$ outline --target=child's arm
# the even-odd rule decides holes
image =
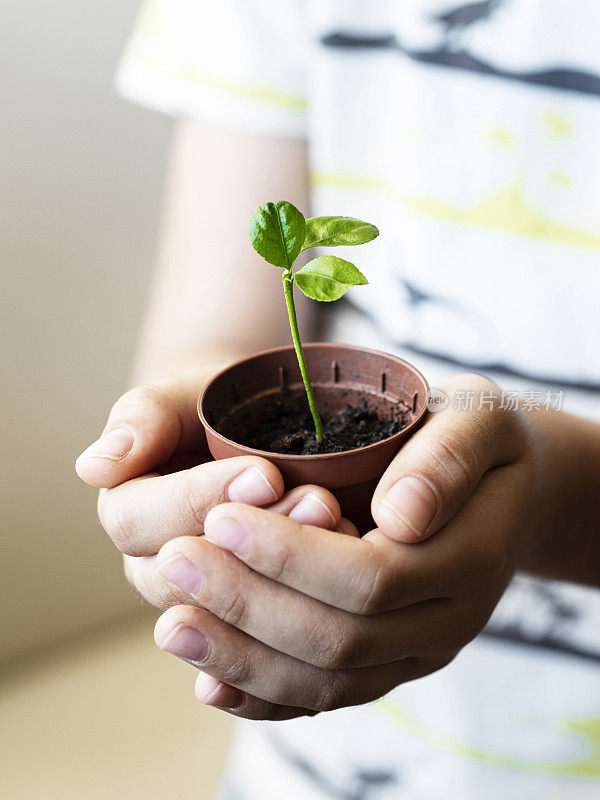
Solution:
[[[265,348],[289,343],[289,326],[280,298],[281,288],[269,269],[250,247],[247,233],[250,214],[257,205],[273,197],[288,199],[308,212],[308,195],[306,145],[300,140],[252,136],[208,127],[191,122],[182,122],[176,131],[168,170],[155,276],[133,376],[134,385],[176,373],[180,369],[219,364]],[[301,314],[310,335],[312,304],[307,303]]]

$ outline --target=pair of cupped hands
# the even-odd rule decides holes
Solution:
[[[85,482],[100,489],[98,507],[101,523],[124,557],[126,576],[143,598],[163,611],[155,627],[156,645],[197,667],[196,694],[201,701],[241,717],[272,720],[287,719],[375,700],[400,684],[443,668],[482,629],[512,576],[528,538],[535,466],[528,429],[519,413],[488,402],[482,410],[456,411],[452,398],[457,391],[497,393],[496,385],[479,375],[458,375],[441,388],[451,397],[446,409],[429,415],[421,429],[404,444],[378,484],[370,506],[376,527],[361,538],[351,521],[343,518],[333,494],[313,484],[286,491],[281,474],[268,460],[253,456],[211,461],[197,413],[197,398],[207,375],[194,370],[171,379],[129,391],[112,407],[103,435],[78,458],[76,471]]]

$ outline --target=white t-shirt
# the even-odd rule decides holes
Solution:
[[[145,2],[117,75],[120,93],[161,111],[253,133],[308,138],[310,159],[312,214],[347,214],[376,222],[382,237],[360,251],[359,265],[371,283],[353,290],[331,317],[330,338],[398,351],[418,366],[433,384],[462,368],[484,370],[505,388],[528,391],[533,399],[564,391],[563,408],[600,420],[600,46],[600,3],[587,0],[248,0],[153,0]],[[517,576],[483,632],[449,666],[432,676],[401,686],[377,703],[283,723],[241,723],[234,749],[231,791],[248,800],[335,798],[342,800],[477,800],[591,798],[600,795],[600,593],[587,588]]]

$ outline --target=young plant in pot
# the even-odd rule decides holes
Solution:
[[[213,377],[199,399],[198,409],[211,453],[215,459],[244,455],[259,455],[272,461],[281,471],[288,489],[311,482],[329,489],[337,498],[344,514],[363,532],[371,528],[370,501],[378,481],[404,441],[420,426],[426,411],[427,382],[413,366],[396,356],[365,348],[335,343],[301,343],[294,301],[294,285],[313,300],[329,302],[339,299],[352,286],[368,283],[365,277],[352,263],[332,255],[319,256],[294,272],[294,263],[302,251],[312,248],[366,244],[379,235],[376,226],[354,218],[329,216],[307,219],[288,201],[261,204],[251,216],[249,232],[253,247],[268,263],[282,270],[283,290],[291,327],[293,346],[267,350],[234,363]]]

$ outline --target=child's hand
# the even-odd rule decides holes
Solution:
[[[196,409],[198,395],[210,372],[194,370],[151,386],[138,387],[124,394],[112,409],[103,435],[80,456],[77,462],[77,473],[91,486],[102,487],[98,504],[99,519],[117,547],[125,554],[125,570],[130,581],[135,572],[138,589],[152,603],[164,607],[183,600],[165,581],[145,584],[142,576],[151,574],[153,558],[164,543],[178,536],[197,536],[202,534],[205,517],[211,508],[229,500],[272,509],[302,522],[333,529],[350,530],[348,523],[340,519],[339,504],[329,492],[317,486],[301,486],[285,494],[282,476],[274,465],[262,458],[242,457],[218,461],[209,460],[205,437]]]
[[[366,702],[381,696],[400,683],[429,674],[445,665],[483,628],[522,556],[532,545],[536,508],[542,501],[538,466],[522,412],[500,410],[497,401],[492,409],[458,412],[451,408],[430,416],[425,425],[403,448],[382,479],[373,499],[373,515],[379,527],[361,539],[308,526],[238,502],[211,509],[205,521],[205,538],[181,538],[165,543],[152,567],[187,594],[186,604],[169,608],[158,621],[155,634],[158,645],[201,668],[196,690],[199,699],[247,718],[282,719]],[[445,389],[496,392],[495,385],[479,376],[460,376]]]

